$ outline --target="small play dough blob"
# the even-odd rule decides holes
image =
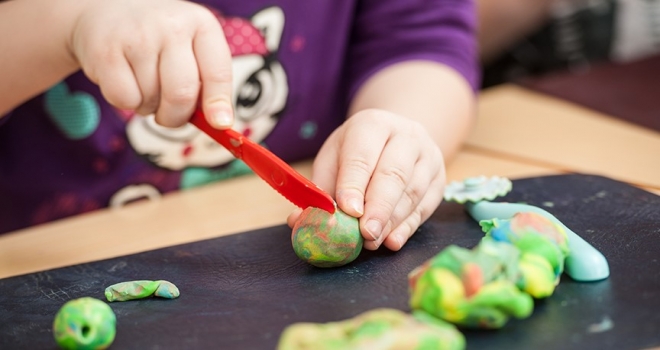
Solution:
[[[319,267],[335,267],[345,265],[356,259],[362,248],[363,242],[357,218],[352,217],[338,209],[332,214],[321,209],[308,206],[302,213],[294,225],[292,233],[292,245],[297,256],[310,264]]]
[[[109,347],[114,340],[116,332],[116,316],[110,307],[102,301],[91,297],[84,297],[78,299],[72,300],[64,304],[60,309],[56,315],[53,324],[53,335],[59,346],[64,349],[105,349]]]

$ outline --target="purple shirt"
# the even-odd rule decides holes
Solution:
[[[235,129],[263,144],[288,162],[313,157],[331,132],[344,121],[349,101],[364,81],[383,67],[406,60],[421,59],[443,63],[455,69],[476,89],[478,82],[475,37],[475,12],[472,0],[430,0],[220,1],[201,1],[214,11],[223,28],[233,56],[234,93],[236,117]],[[154,123],[153,118],[115,109],[102,99],[98,88],[79,72],[15,109],[0,121],[0,232],[5,232],[108,206],[118,206],[143,198],[156,198],[169,191],[188,188],[250,172],[242,162],[235,161],[227,151],[190,125],[176,129],[166,129]]]

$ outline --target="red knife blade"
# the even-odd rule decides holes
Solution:
[[[194,125],[230,151],[235,157],[243,161],[259,176],[273,188],[299,208],[316,207],[324,210],[330,213],[334,213],[336,209],[336,204],[332,197],[298,172],[270,151],[232,129],[219,130],[211,126],[207,121],[201,110],[197,109],[189,122]]]

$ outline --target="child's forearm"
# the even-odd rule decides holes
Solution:
[[[455,71],[447,66],[431,62],[411,61],[393,65],[380,71],[370,78],[360,89],[351,103],[349,115],[368,108],[384,109],[419,122],[423,125],[441,149],[446,160],[455,155],[471,129],[475,119],[475,96],[466,80]]]
[[[88,1],[78,0],[17,0],[13,1],[0,2],[0,32],[4,34],[0,44],[0,118],[16,106],[43,91],[58,81],[79,69],[78,63],[68,48],[68,40],[79,8]]]

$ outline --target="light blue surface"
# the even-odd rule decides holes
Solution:
[[[502,220],[512,218],[517,212],[532,212],[542,215],[557,224],[564,229],[567,235],[570,252],[565,262],[565,271],[573,280],[584,282],[604,280],[609,277],[609,266],[607,260],[599,251],[567,227],[560,221],[550,213],[538,207],[526,204],[480,201],[475,203],[471,202],[466,203],[465,205],[472,218],[477,221],[497,218]]]

